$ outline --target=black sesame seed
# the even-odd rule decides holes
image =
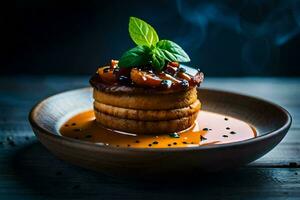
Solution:
[[[189,87],[189,82],[186,80],[182,80],[180,83],[181,87],[185,89]]]
[[[154,141],[153,144],[158,144],[160,142]]]
[[[209,129],[210,132],[212,129]]]
[[[129,144],[126,146],[130,147],[132,145]]]
[[[73,131],[77,132],[81,131],[81,129],[74,129]]]
[[[168,146],[171,146],[171,144],[168,144]]]
[[[230,130],[230,127],[226,127],[226,130]]]
[[[153,145],[152,144],[148,144],[149,147]]]
[[[224,120],[227,121],[228,121],[228,118],[225,117]]]
[[[74,126],[77,124],[75,123],[70,124],[73,126]]]
[[[186,144],[188,143],[184,141],[184,142],[181,143]]]
[[[140,141],[138,140],[136,140],[135,143],[140,143]]]
[[[65,127],[68,127],[70,125],[66,124],[65,123]]]
[[[224,135],[222,136],[227,138],[228,136],[229,135]]]
[[[231,130],[230,134],[236,134],[236,132],[232,131]]]
[[[177,143],[175,142],[172,144],[177,145]]]
[[[208,128],[203,128],[203,131],[208,131]]]
[[[93,136],[91,135],[86,135],[85,138],[91,138]]]

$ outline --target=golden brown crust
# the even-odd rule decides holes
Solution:
[[[95,89],[93,95],[95,100],[101,103],[118,107],[127,108],[146,110],[166,110],[187,107],[192,104],[197,100],[197,91],[195,87],[188,90],[166,94],[142,94],[138,93],[136,94],[128,93],[122,92],[124,93],[111,93],[105,92]]]
[[[102,125],[111,129],[127,132],[141,134],[152,134],[171,133],[181,131],[186,129],[192,126],[194,123],[196,119],[198,113],[193,114],[187,117],[184,117],[179,119],[159,121],[146,121],[127,119],[120,118],[109,115],[99,112],[95,110],[96,121]]]
[[[123,108],[113,106],[105,104],[95,101],[94,104],[94,109],[102,113],[116,117],[127,119],[131,119],[145,121],[156,121],[167,120],[178,119],[180,118],[189,116],[199,111],[201,106],[200,100],[196,100],[194,103],[186,107],[177,109],[163,110],[142,110]]]

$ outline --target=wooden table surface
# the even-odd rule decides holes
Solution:
[[[293,117],[292,127],[285,138],[276,148],[260,159],[240,169],[214,174],[203,174],[203,178],[197,178],[189,177],[185,180],[175,181],[164,181],[154,182],[121,180],[79,168],[59,160],[49,153],[36,139],[27,120],[28,112],[33,105],[47,96],[66,90],[88,86],[88,76],[51,76],[43,77],[27,76],[7,77],[1,76],[0,81],[0,199],[110,199],[160,199],[164,198],[175,199],[189,198],[218,199],[300,199],[300,78],[207,78],[203,87],[217,88],[252,95],[275,102],[287,109]]]

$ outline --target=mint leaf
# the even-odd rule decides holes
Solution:
[[[186,53],[179,45],[171,41],[167,40],[163,40],[159,41],[159,37],[153,27],[144,21],[140,19],[134,17],[130,17],[129,24],[129,33],[132,39],[138,46],[134,48],[129,50],[123,54],[119,61],[119,67],[140,67],[147,64],[151,62],[152,66],[159,71],[162,70],[165,65],[166,61],[189,62],[190,60],[189,56]]]
[[[156,44],[159,40],[159,38],[154,28],[150,25],[144,21],[140,19],[134,17],[130,17],[129,26],[129,32],[130,36],[134,42],[138,45],[145,45],[149,47]]]
[[[149,59],[149,56],[150,48],[146,46],[137,46],[125,52],[122,56],[119,61],[118,66],[122,68],[123,67],[137,67],[148,63]]]
[[[189,62],[190,60],[190,59],[186,52],[177,44],[176,43],[169,40],[160,40],[156,45],[156,47],[160,49],[160,51],[163,55],[166,60],[170,61],[185,62]]]
[[[165,60],[164,57],[162,57],[156,49],[153,49],[151,53],[152,53],[151,59],[152,63],[152,66],[156,69],[160,71],[161,71],[165,64]]]

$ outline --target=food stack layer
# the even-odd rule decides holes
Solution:
[[[201,106],[200,102],[197,97],[197,91],[195,87],[187,90],[179,91],[170,91],[148,90],[142,88],[138,88],[123,86],[109,86],[102,84],[98,84],[98,88],[94,87],[94,109],[97,122],[109,128],[126,132],[146,134],[153,134],[177,132],[188,128],[192,126],[196,118]]]

